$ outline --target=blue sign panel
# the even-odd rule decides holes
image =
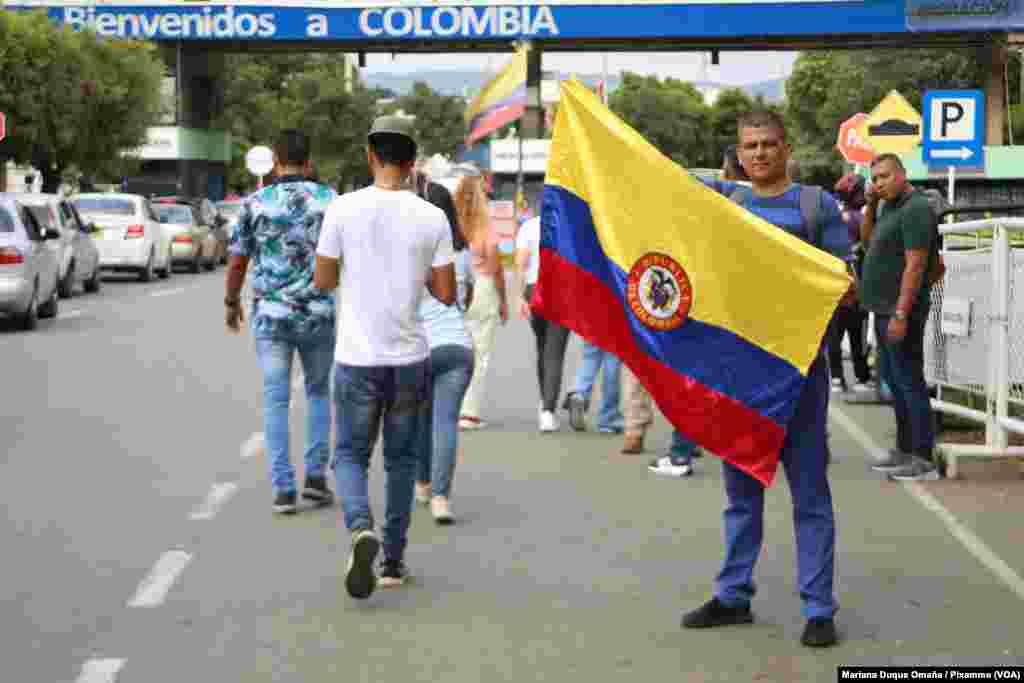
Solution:
[[[820,38],[837,35],[896,35],[919,30],[1005,31],[1024,30],[1024,15],[1018,9],[1023,0],[908,0],[830,0],[690,0],[682,2],[647,0],[586,4],[587,0],[470,0],[464,5],[441,5],[430,0],[313,0],[277,5],[246,2],[219,4],[157,0],[118,4],[84,3],[80,0],[13,0],[5,9],[46,8],[53,20],[75,28],[92,27],[100,36],[160,40],[204,40],[400,42],[405,41],[430,42],[531,39],[541,40],[632,39],[729,39],[788,37]],[[992,13],[942,14],[942,8],[966,5],[992,7]]]
[[[985,127],[985,94],[979,90],[944,90],[940,91],[926,91],[923,100],[923,111],[924,133],[922,137],[923,161],[934,166],[983,166]]]

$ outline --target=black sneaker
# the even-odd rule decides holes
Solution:
[[[273,507],[274,512],[280,514],[295,514],[297,510],[296,503],[296,495],[294,491],[291,492],[280,492],[275,495]]]
[[[834,645],[838,642],[838,637],[833,618],[813,618],[808,620],[801,638],[801,643],[806,646],[811,647],[828,647]]]
[[[753,622],[753,617],[749,606],[743,607],[729,607],[720,602],[716,596],[699,608],[684,615],[682,621],[682,627],[687,628],[710,628],[729,625],[749,624]]]
[[[319,506],[324,506],[331,505],[334,500],[334,496],[327,484],[325,476],[307,476],[302,494],[302,498],[313,501]]]
[[[380,542],[373,530],[361,529],[354,533],[345,579],[346,589],[350,596],[357,599],[367,599],[373,592],[377,583],[377,579],[374,569],[374,562],[380,547]]]
[[[406,565],[400,560],[390,560],[386,559],[382,562],[379,577],[379,583],[382,588],[397,587],[404,585],[408,581],[410,574]]]

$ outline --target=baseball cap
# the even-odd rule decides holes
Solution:
[[[368,138],[372,138],[375,134],[391,134],[403,136],[415,142],[413,122],[413,118],[393,115],[379,116],[374,121],[368,134]]]

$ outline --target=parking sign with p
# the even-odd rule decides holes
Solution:
[[[923,104],[925,132],[923,143],[923,160],[930,165],[951,166],[978,166],[984,163],[983,154],[985,123],[984,93],[978,89],[957,91],[929,91],[925,93]]]

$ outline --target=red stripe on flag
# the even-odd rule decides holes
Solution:
[[[466,144],[470,144],[507,124],[520,118],[525,112],[526,108],[525,104],[503,106],[478,117],[474,126],[466,138]]]
[[[665,365],[642,351],[630,331],[625,303],[600,280],[547,248],[542,248],[540,275],[531,306],[542,317],[562,324],[622,359],[647,389],[665,416],[679,431],[705,448],[749,474],[766,486],[770,486],[775,476],[785,431],[779,424],[731,398]],[[558,292],[556,296],[544,297],[544,291]]]

